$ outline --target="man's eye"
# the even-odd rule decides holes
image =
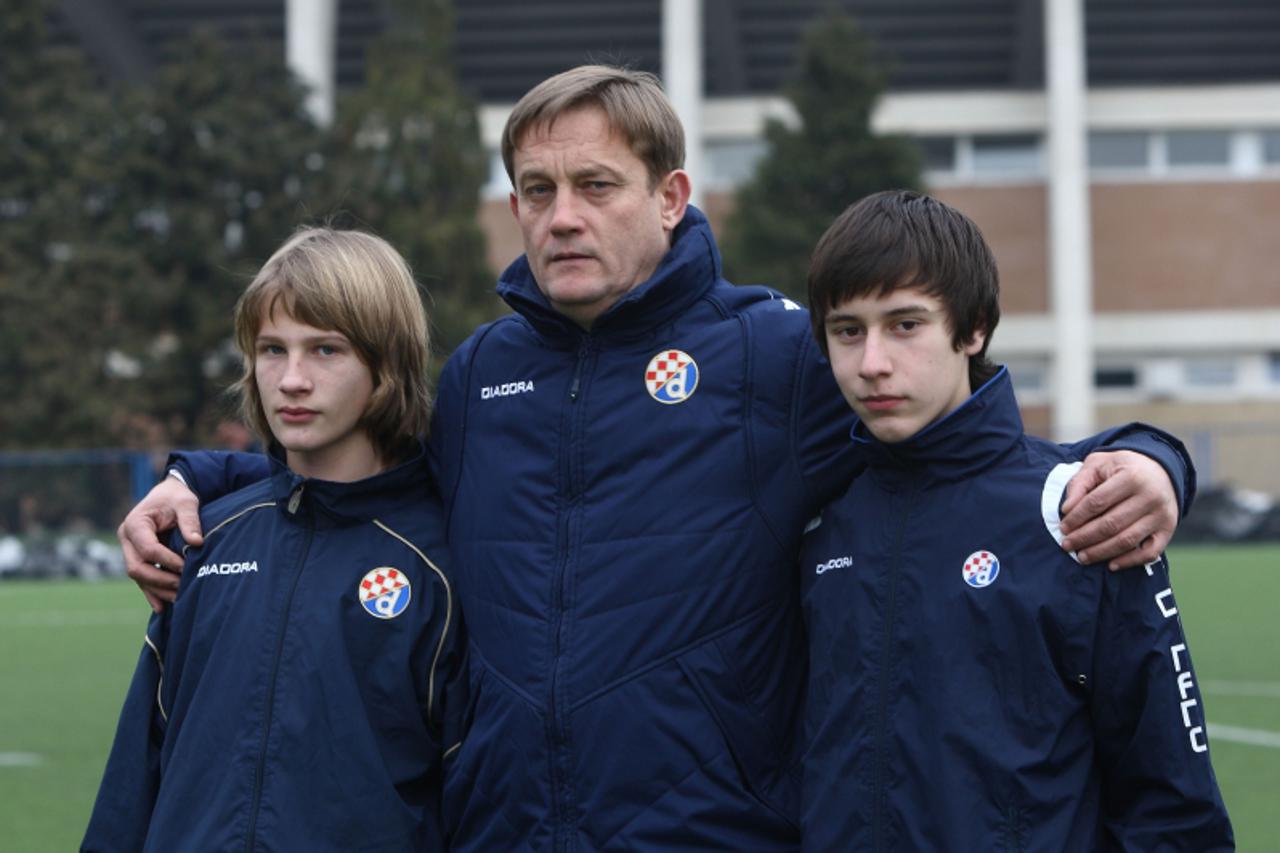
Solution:
[[[538,198],[543,197],[550,192],[550,186],[542,184],[530,185],[525,187],[523,193],[528,198]]]
[[[277,344],[262,343],[258,345],[257,351],[259,355],[280,355],[284,352],[283,347]]]
[[[916,329],[921,323],[917,320],[904,320],[899,322],[898,327],[901,331],[910,332]]]
[[[323,356],[332,356],[338,354],[339,350],[336,346],[329,344],[319,344],[316,348],[317,353]]]
[[[585,187],[589,190],[598,192],[606,190],[612,186],[611,182],[605,181],[589,181],[585,183]]]

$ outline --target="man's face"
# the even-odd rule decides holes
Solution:
[[[586,328],[623,295],[650,277],[670,247],[670,233],[683,217],[689,194],[688,176],[681,170],[672,171],[651,188],[647,169],[621,136],[613,133],[603,110],[588,106],[563,113],[551,123],[529,129],[514,150],[513,165],[515,190],[510,197],[510,207],[520,226],[525,250],[536,282],[553,307]]]
[[[331,480],[351,481],[372,475],[381,467],[367,430],[357,425],[367,408],[374,386],[372,374],[343,333],[319,329],[293,319],[281,309],[264,315],[255,343],[255,379],[266,418],[274,437],[285,448],[288,465],[297,474]]]
[[[884,297],[866,296],[853,298],[835,307],[825,319],[826,340],[835,377],[847,401],[874,436],[887,443],[901,442],[958,407],[969,397],[968,359],[981,350],[984,336],[981,332],[960,350],[953,349],[948,318],[941,301],[916,289],[899,289]]]

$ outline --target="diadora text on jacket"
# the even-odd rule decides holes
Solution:
[[[956,411],[900,444],[881,444],[859,423],[853,440],[864,449],[869,467],[805,538],[801,568],[811,667],[806,714],[803,825],[806,850],[1201,851],[1232,849],[1232,833],[1209,760],[1203,707],[1163,557],[1144,568],[1112,573],[1103,566],[1079,566],[1060,548],[1059,505],[1081,453],[1024,435],[1008,374],[1002,371]]]
[[[449,578],[442,569],[443,537],[438,501],[430,493],[425,450],[413,461],[354,484],[302,479],[280,465],[271,477],[203,508],[204,546],[188,550],[178,601],[151,622],[84,844],[86,850],[394,851],[443,849],[440,806],[443,753],[458,739],[446,711],[463,707],[458,613]]]

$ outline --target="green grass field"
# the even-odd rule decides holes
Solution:
[[[148,609],[131,582],[0,583],[0,682],[4,687],[0,710],[0,848],[17,853],[73,850],[79,842],[94,798],[128,680],[139,653]],[[1273,614],[1280,599],[1280,547],[1180,548],[1171,553],[1175,590],[1206,701],[1210,726],[1222,726],[1223,736],[1211,734],[1213,760],[1235,827],[1241,851],[1273,850],[1280,836],[1280,722],[1280,624]]]

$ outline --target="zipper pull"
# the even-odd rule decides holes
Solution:
[[[576,372],[571,385],[569,396],[571,401],[576,401],[579,395],[580,381],[580,377]]]
[[[300,504],[305,484],[300,484],[292,494],[287,505],[287,511],[291,514],[296,514]]]

